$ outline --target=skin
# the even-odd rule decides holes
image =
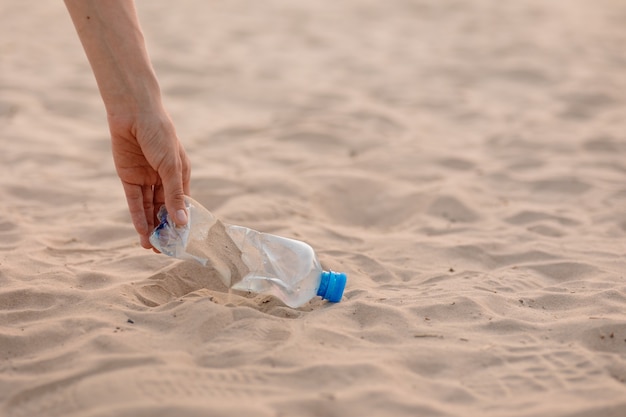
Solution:
[[[188,221],[183,196],[189,193],[190,163],[172,122],[163,105],[159,84],[147,53],[133,0],[64,0],[92,68],[106,109],[116,170],[122,183],[134,227],[139,235],[141,244],[146,249],[152,248],[148,238],[155,226],[158,210],[164,203],[170,216],[179,225],[185,225]]]

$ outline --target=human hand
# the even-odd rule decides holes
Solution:
[[[156,223],[156,214],[164,203],[171,218],[179,225],[185,225],[187,221],[184,199],[184,194],[189,194],[190,164],[184,149],[177,136],[171,120],[164,111],[134,115],[115,115],[108,118],[112,142],[112,149],[116,170],[122,182],[133,224],[140,237],[141,244],[145,249],[153,248],[148,238]]]
[[[158,82],[147,53],[134,2],[130,1],[64,0],[93,70],[107,112],[112,141],[113,156],[118,174],[122,182],[134,226],[138,233],[143,247],[150,248],[149,236],[154,227],[159,208],[165,203],[169,216],[180,226],[188,223],[183,194],[189,194],[190,164],[177,136],[172,122],[163,109]]]

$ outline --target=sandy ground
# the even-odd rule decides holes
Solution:
[[[200,267],[140,249],[112,163],[103,108],[86,60],[62,1],[0,0],[0,373],[0,416],[127,416],[622,416],[626,415],[626,3],[616,0],[427,1],[423,0],[262,1],[144,0],[137,2],[148,43],[169,110],[193,162],[192,195],[224,221],[306,241],[316,249],[324,266],[350,274],[345,296],[339,305],[316,300],[294,311],[269,296],[235,295]]]

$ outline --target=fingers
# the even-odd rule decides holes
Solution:
[[[179,226],[187,225],[188,219],[185,203],[185,194],[189,193],[190,167],[189,161],[184,149],[176,134],[170,119],[167,117],[161,121],[163,123],[159,132],[152,140],[140,140],[142,150],[151,165],[157,172],[162,189],[157,188],[155,194],[158,200],[164,202],[170,217]]]
[[[165,203],[165,195],[163,187],[160,183],[154,186],[153,197],[153,211],[151,214],[154,220],[154,226],[158,225],[159,221],[158,217],[158,213],[160,209]]]
[[[188,216],[185,205],[185,194],[189,194],[190,170],[189,160],[182,145],[177,137],[172,124],[166,114],[161,117],[152,117],[142,118],[133,124],[133,130],[130,137],[112,134],[114,158],[118,174],[122,180],[134,226],[140,236],[141,245],[146,248],[152,248],[148,238],[158,221],[157,212],[164,203],[170,217],[177,225],[182,226],[188,224]]]
[[[187,224],[188,218],[185,203],[185,188],[188,188],[189,179],[184,180],[185,171],[182,159],[173,155],[160,165],[158,171],[163,187],[165,203],[168,213],[177,225],[182,226]]]
[[[165,204],[163,186],[160,184],[158,184],[151,188],[152,195],[153,201],[152,208],[152,212],[146,214],[151,216],[154,220],[154,227],[159,224],[160,220],[158,218],[158,213],[161,207]],[[152,250],[156,253],[161,253],[161,252],[152,246]]]
[[[123,182],[123,186],[132,221],[135,228],[140,237],[141,246],[147,249],[152,248],[152,246],[149,241],[149,235],[151,231],[146,215],[146,211],[144,207],[144,192],[141,186],[131,184]],[[149,201],[153,201],[151,197]]]
[[[186,195],[190,195],[190,184],[191,168],[191,164],[188,158],[184,149],[181,144],[179,147],[179,152],[183,169],[182,175],[183,177],[183,190]]]
[[[142,186],[143,202],[143,208],[149,234],[155,227],[155,202],[155,193],[151,186]]]

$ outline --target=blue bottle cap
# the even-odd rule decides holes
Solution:
[[[334,303],[341,301],[342,296],[344,291],[347,279],[347,275],[344,273],[340,273],[332,271],[323,271],[321,275],[320,285],[318,290],[317,295]]]

